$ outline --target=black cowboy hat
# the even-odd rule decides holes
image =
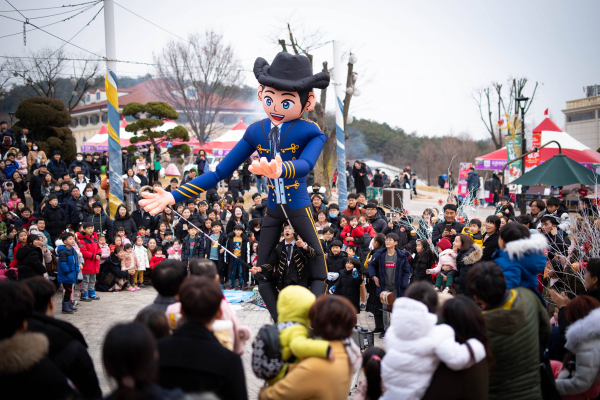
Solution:
[[[329,86],[330,78],[329,74],[322,72],[313,75],[311,65],[309,60],[306,56],[300,55],[295,55],[285,52],[279,52],[271,65],[264,59],[260,57],[256,59],[253,70],[256,77],[260,84],[274,88],[278,90],[284,90],[296,92],[311,90],[315,88],[323,89]]]

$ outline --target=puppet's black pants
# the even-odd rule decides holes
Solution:
[[[257,266],[267,265],[280,239],[283,228],[283,224],[287,222],[286,213],[294,230],[306,244],[315,250],[315,258],[308,260],[309,269],[309,283],[311,292],[317,296],[324,294],[326,290],[327,269],[324,255],[311,212],[308,206],[293,210],[287,205],[276,204],[275,209],[267,209],[266,214],[262,220],[261,231],[261,237],[257,259]],[[261,296],[274,321],[277,322],[277,310],[276,306],[278,293],[273,281],[268,277],[264,277],[268,279],[257,279]],[[278,262],[271,261],[271,265],[275,268]],[[285,207],[285,215],[281,207]]]

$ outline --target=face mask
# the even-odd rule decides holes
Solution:
[[[329,217],[332,218],[337,218],[338,214],[336,213],[329,213]]]
[[[80,161],[80,163],[83,159],[83,157],[77,157],[77,161]]]
[[[37,146],[33,146],[33,150],[38,150],[38,147]]]
[[[92,197],[93,196],[93,192],[87,192],[85,193],[87,197]]]
[[[234,173],[233,178],[237,178],[235,179],[239,178],[239,175],[235,174]]]
[[[260,228],[254,228],[255,231],[258,232],[260,231]]]

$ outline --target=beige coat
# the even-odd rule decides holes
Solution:
[[[41,162],[45,164],[46,164],[48,160],[46,155],[44,151],[40,150],[36,151],[30,150],[27,156],[27,165],[31,167],[32,166],[36,163],[38,155],[41,157]]]
[[[329,342],[335,354],[335,361],[318,357],[310,357],[303,360],[282,379],[272,386],[261,389],[259,396],[259,400],[282,400],[287,399],[300,400],[304,399],[327,400],[347,400],[352,378],[347,354],[343,344],[338,341]]]

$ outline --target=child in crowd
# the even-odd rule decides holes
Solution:
[[[184,237],[183,241],[180,242],[180,259],[184,262],[188,263],[191,259],[196,258],[201,258],[204,253],[204,241],[203,237],[199,236],[199,230],[194,226],[190,226],[188,229],[188,235]],[[179,242],[176,238],[174,243]]]
[[[123,227],[118,227],[117,230],[116,234],[120,237],[123,245],[124,246],[128,244],[131,244],[130,240],[128,239],[126,235],[125,230]]]
[[[349,218],[348,225],[342,230],[341,235],[344,245],[342,250],[347,250],[345,249],[349,246],[356,248],[362,243],[363,239],[364,232],[363,228],[359,224],[358,219],[354,216]]]
[[[359,223],[362,227],[365,233],[369,234],[370,238],[374,238],[377,233],[373,228],[370,223],[368,217],[364,214],[363,214],[358,217]]]
[[[19,172],[23,178],[25,178],[27,174],[28,165],[27,163],[27,159],[22,152],[19,151],[15,159],[15,162],[17,166],[17,172]]]
[[[122,238],[119,236],[115,236],[113,240],[113,244],[109,245],[109,248],[111,253],[114,252],[115,248],[119,246],[123,246]]]
[[[206,254],[207,258],[215,262],[217,266],[219,274],[222,280],[220,283],[222,288],[227,278],[227,267],[224,262],[224,249],[218,244],[225,245],[227,238],[221,233],[222,229],[222,224],[218,221],[214,221],[212,224],[212,234],[209,235],[212,240],[206,240]]]
[[[13,192],[14,186],[12,182],[8,181],[3,183],[3,191],[2,195],[0,199],[4,204],[8,204],[11,198],[11,193]],[[15,210],[10,210],[13,211]]]
[[[100,235],[99,237],[98,235],[98,243],[100,247],[101,251],[100,265],[101,264],[102,265],[110,255],[111,251],[110,247],[107,243],[106,241],[106,237],[104,235]]]
[[[411,282],[423,280],[427,280],[431,281],[430,277],[428,277],[427,271],[435,264],[436,258],[428,242],[429,241],[425,239],[421,239],[417,241],[416,248],[416,255],[411,261],[411,266],[413,270]]]
[[[172,246],[167,249],[168,257],[169,259],[173,259],[181,261],[182,259],[182,247],[181,242],[177,239],[175,239]]]
[[[138,236],[135,241],[133,248],[134,257],[138,260],[138,267],[134,276],[134,285],[138,285],[139,288],[145,288],[144,283],[144,273],[149,267],[148,253],[146,249],[143,244],[143,236]]]
[[[343,296],[349,300],[354,305],[357,314],[360,313],[360,286],[363,283],[359,258],[353,258],[349,256],[346,261],[345,265],[345,269],[339,272],[339,277],[335,285],[331,287],[329,293]]]
[[[226,246],[228,250],[232,252],[237,258],[230,257],[230,254],[225,254],[224,258],[230,272],[230,289],[234,290],[236,277],[238,280],[238,286],[237,290],[242,290],[245,283],[243,266],[240,259],[248,263],[250,262],[249,238],[244,234],[244,226],[240,224],[234,226],[233,232],[229,234]]]
[[[427,270],[426,273],[432,275],[437,275],[436,279],[435,288],[437,292],[441,292],[441,286],[443,281],[446,281],[446,286],[443,293],[448,293],[452,288],[453,280],[460,275],[457,269],[457,265],[456,260],[457,254],[452,248],[449,238],[442,238],[437,244],[438,256],[439,260],[435,268]]]
[[[346,250],[347,258],[349,259],[353,258],[358,259],[360,259],[359,258],[356,253],[356,248],[351,246],[347,246],[345,252]]]
[[[341,241],[337,240],[333,240],[329,247],[330,252],[327,258],[328,274],[328,278],[326,282],[329,288],[331,288],[339,278],[339,275],[345,268],[346,261],[348,257],[347,253],[341,250],[342,249],[342,245]]]
[[[438,324],[438,317],[436,313],[438,305],[438,295],[428,282],[415,282],[405,291],[405,297],[397,298],[393,305],[391,316],[391,324],[385,336],[386,355],[382,360],[381,376],[386,390],[382,398],[383,400],[400,399],[421,399],[430,385],[434,373],[441,361],[452,370],[460,370],[468,368],[482,361],[486,356],[486,349],[478,339],[468,339],[463,345],[456,341],[454,329],[447,324]]]
[[[331,227],[327,227],[323,229],[323,239],[322,244],[324,253],[325,253],[327,257],[329,252],[330,254],[330,246],[333,240],[335,235],[335,229]]]
[[[141,227],[138,227],[138,233],[137,237],[141,237],[142,238],[142,242],[144,246],[146,245],[149,239],[149,235],[148,237],[146,234],[147,229],[143,226],[139,226]]]
[[[126,254],[121,260],[121,270],[130,272],[127,278],[129,285],[128,291],[134,291],[139,290],[135,284],[135,275],[136,271],[139,267],[139,263],[136,256],[133,252],[133,247],[131,244],[127,244],[123,247]]]
[[[519,287],[523,287],[532,289],[537,293],[538,280],[537,275],[545,270],[547,257],[544,252],[548,247],[548,243],[545,236],[540,234],[531,234],[528,228],[516,222],[510,222],[500,229],[500,237],[498,240],[499,249],[493,254],[493,260],[502,270],[506,279],[506,284],[507,290]]]
[[[162,243],[163,239],[164,241],[164,236],[167,230],[167,224],[164,222],[160,222],[158,229],[158,231],[153,234],[152,237],[152,238],[156,239],[157,243]]]
[[[358,384],[358,393],[349,400],[375,400],[380,398],[383,393],[383,385],[381,379],[381,362],[386,353],[384,349],[377,347],[372,347],[365,350],[363,354],[362,367],[362,372],[366,379]]]
[[[168,252],[168,250],[173,244],[173,233],[171,230],[167,230],[166,232],[165,230],[164,240],[158,244],[162,247],[164,252]]]
[[[99,272],[100,268],[100,260],[102,251],[98,243],[98,238],[96,232],[94,232],[94,224],[90,222],[85,222],[83,225],[84,232],[78,235],[80,250],[84,259],[84,265],[82,270],[83,278],[81,287],[82,287],[81,301],[88,301],[97,300],[101,299],[95,294],[95,288],[96,276]]]
[[[62,284],[64,289],[62,305],[62,313],[67,314],[73,314],[76,310],[73,306],[72,298],[73,296],[73,285],[77,283],[77,278],[79,270],[79,266],[78,257],[74,249],[75,242],[75,238],[73,234],[68,232],[62,234],[60,239],[57,244],[58,266],[57,281]]]
[[[154,252],[149,264],[150,264],[150,268],[153,270],[158,264],[166,259],[166,257],[163,253],[163,249],[162,248],[157,246],[154,250]]]
[[[334,358],[328,341],[310,339],[309,330],[310,326],[309,315],[309,311],[316,298],[309,290],[301,286],[296,285],[292,285],[284,288],[279,294],[277,302],[278,319],[277,323],[285,328],[279,330],[279,337],[282,359],[286,363],[277,375],[267,381],[269,385],[272,385],[286,375],[288,371],[289,365],[288,361],[295,357],[295,362],[308,357]],[[286,324],[291,322],[295,322],[295,324]]]
[[[464,227],[461,233],[467,235],[471,237],[475,243],[481,247],[483,247],[483,236],[481,232],[481,221],[475,218],[470,220],[469,225]]]
[[[7,203],[9,210],[14,212],[16,210],[17,204],[21,202],[21,200],[18,196],[16,192],[10,192],[10,197]]]

